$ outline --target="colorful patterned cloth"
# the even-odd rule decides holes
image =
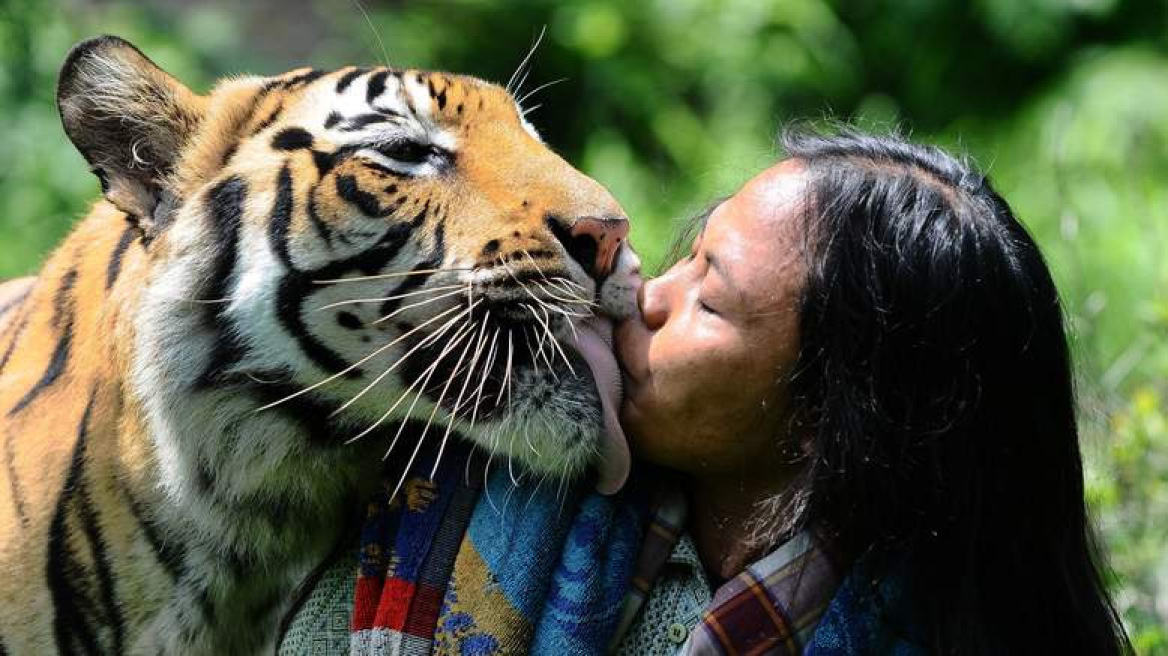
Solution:
[[[466,456],[459,449],[444,461],[432,480],[423,473],[434,465],[428,456],[410,474],[397,497],[390,498],[398,481],[385,480],[382,489],[369,504],[361,538],[358,575],[352,619],[350,653],[356,655],[400,654],[421,655],[430,654],[433,631],[455,560],[481,486],[481,480],[470,473],[463,475],[461,463]]]
[[[552,653],[568,656],[603,653],[616,624],[641,540],[649,503],[634,487],[614,496],[601,496],[582,485],[567,491],[552,485],[514,484],[506,467],[496,468],[485,482],[474,478],[466,458],[448,452],[432,478],[433,461],[423,454],[395,498],[389,498],[398,481],[393,480],[369,506],[362,537],[349,651],[354,655],[429,654],[471,656],[501,654]]]

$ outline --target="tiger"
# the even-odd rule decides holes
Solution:
[[[571,335],[604,314],[619,315],[636,259],[628,242],[629,220],[610,192],[547,147],[507,88],[465,75],[381,66],[297,69],[281,75],[228,77],[203,94],[192,91],[124,39],[105,35],[74,45],[60,70],[56,100],[64,131],[99,180],[102,194],[35,276],[0,284],[0,654],[248,654],[270,650],[292,595],[344,537],[342,529],[393,466],[405,466],[424,441],[458,439],[540,476],[581,477],[603,453],[605,401]]]

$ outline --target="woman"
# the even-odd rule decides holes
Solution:
[[[666,650],[669,638],[685,637],[689,653],[762,653],[1117,654],[1131,650],[1104,586],[1084,500],[1070,361],[1057,292],[1037,246],[982,173],[935,148],[847,131],[831,136],[795,131],[783,136],[788,159],[759,175],[703,217],[690,254],[639,290],[640,315],[617,327],[617,348],[628,382],[621,420],[638,457],[680,472],[690,511],[685,525],[704,572],[720,588],[693,631],[677,631],[676,591],[704,585],[662,577],[622,644],[625,652]]]

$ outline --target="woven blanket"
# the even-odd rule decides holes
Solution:
[[[352,655],[428,655],[554,654],[567,656],[603,653],[616,624],[639,548],[647,515],[648,499],[634,484],[615,496],[599,495],[587,481],[571,486],[522,480],[498,462],[483,480],[484,457],[458,448],[447,452],[435,469],[433,457],[422,454],[407,474],[388,481],[368,506],[362,534],[350,644]]]

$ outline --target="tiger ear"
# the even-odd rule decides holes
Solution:
[[[192,137],[205,112],[205,101],[156,65],[129,42],[113,36],[101,36],[81,42],[70,51],[60,73],[57,92],[57,104],[65,131],[100,180],[105,197],[129,216],[145,234],[149,234],[156,210],[170,205],[165,188],[165,179],[173,170],[182,151]]]

